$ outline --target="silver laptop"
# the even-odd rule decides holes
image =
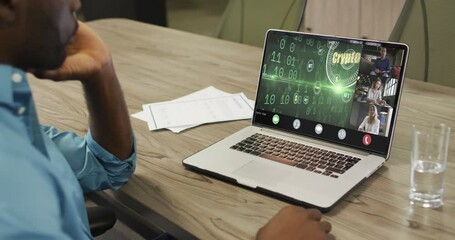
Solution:
[[[408,48],[405,44],[276,30],[269,30],[266,35],[252,124],[236,133],[183,160],[183,165],[189,169],[204,173],[254,190],[275,197],[308,207],[316,207],[325,212],[330,210],[338,201],[357,185],[381,167],[389,157],[406,67]]]

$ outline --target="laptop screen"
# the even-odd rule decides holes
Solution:
[[[257,125],[263,125],[268,127],[308,136],[383,155],[388,154],[393,133],[404,75],[408,49],[404,44],[374,41],[274,30],[269,30],[266,37],[255,108],[253,123]]]

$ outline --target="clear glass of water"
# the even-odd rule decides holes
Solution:
[[[410,201],[411,205],[419,206],[427,208],[436,208],[441,207],[443,203],[444,187],[444,175],[446,167],[450,134],[450,127],[444,124],[433,124],[426,126],[418,126],[414,125],[412,131],[411,168],[411,172]]]

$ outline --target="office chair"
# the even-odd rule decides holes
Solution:
[[[105,18],[126,18],[162,26],[167,26],[167,17],[166,0],[81,0],[82,5],[81,9],[84,19],[88,21]]]
[[[87,212],[89,223],[90,231],[93,237],[99,236],[100,235],[104,233],[113,227],[117,220],[116,215],[113,211],[108,208],[99,206],[95,206],[93,207],[87,207]]]
[[[271,28],[293,30],[299,29],[303,15],[304,8],[307,0],[282,0],[278,1],[274,0],[230,0],[227,6],[216,31],[213,35],[218,38],[247,44],[262,47],[266,31]]]
[[[406,0],[405,4],[394,28],[389,38],[390,41],[397,41],[407,43],[410,47],[410,51],[407,74],[411,78],[416,79],[452,87],[455,87],[455,57],[452,56],[454,51],[453,43],[455,40],[455,30],[451,25],[455,18],[452,12],[455,7],[455,1],[451,0],[440,0],[436,1],[428,0]]]

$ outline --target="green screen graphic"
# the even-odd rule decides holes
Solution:
[[[268,36],[267,48],[265,52],[261,75],[262,79],[259,87],[258,108],[267,111],[329,124],[341,127],[348,127],[356,81],[357,81],[362,48],[361,44],[331,41],[288,34],[276,34],[272,32]]]

